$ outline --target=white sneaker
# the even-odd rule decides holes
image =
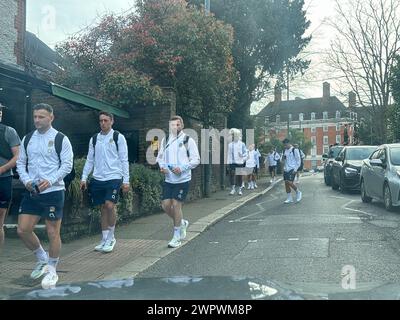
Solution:
[[[180,230],[180,239],[183,240],[186,238],[186,232],[189,225],[189,222],[186,220],[182,220],[183,223],[182,224]]]
[[[50,271],[52,272],[48,272],[44,278],[42,280],[41,284],[43,289],[45,290],[50,289],[54,289],[58,280],[58,276],[56,272],[54,271]]]
[[[289,199],[288,199],[285,201],[283,202],[286,204],[293,203],[293,199],[291,198]]]
[[[47,261],[38,261],[36,264],[36,265],[30,276],[30,278],[34,279],[38,279],[39,278],[48,271],[48,265]]]
[[[250,190],[252,186],[249,182],[248,186],[248,190]]]
[[[274,181],[275,180],[271,179],[270,181],[271,185]]]
[[[178,237],[173,237],[171,241],[168,243],[168,247],[171,248],[176,248],[180,246],[181,246],[181,239]]]
[[[116,243],[116,239],[115,238],[111,240],[106,240],[106,241],[102,249],[102,252],[107,253],[112,252]]]
[[[239,190],[238,194],[240,195],[244,194],[242,192],[242,188],[239,188]]]
[[[299,202],[301,201],[302,197],[302,193],[303,192],[299,191],[295,194],[297,194],[296,201]]]
[[[258,187],[256,183],[254,185],[255,190],[256,189],[258,188]]]
[[[233,195],[235,194],[235,188],[232,188],[231,192],[228,194]]]
[[[95,247],[95,251],[99,251],[102,252],[103,250],[103,248],[106,242],[106,240],[102,240],[100,243],[100,244]]]

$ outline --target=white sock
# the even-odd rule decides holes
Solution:
[[[112,240],[116,237],[114,237],[115,225],[111,227],[108,227],[109,231],[107,238],[108,240]]]
[[[48,264],[50,266],[54,268],[54,272],[55,272],[59,261],[59,257],[57,258],[53,258],[49,257]]]
[[[291,193],[287,193],[287,198],[288,200],[292,199],[292,197]]]
[[[296,194],[299,194],[300,190],[298,189],[297,188]]]
[[[33,251],[38,261],[48,261],[48,255],[41,245],[39,245],[41,246],[37,249]]]
[[[174,237],[176,237],[180,238],[180,227],[174,227]]]
[[[102,233],[102,241],[106,241],[109,233],[109,232],[108,228],[107,230],[103,230]]]
[[[235,190],[235,187],[237,186],[233,185],[232,188],[232,190]]]

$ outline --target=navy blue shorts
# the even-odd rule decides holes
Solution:
[[[294,170],[293,169],[288,172],[285,172],[284,170],[284,181],[288,181],[293,182],[295,178]]]
[[[63,215],[63,211],[65,196],[65,192],[63,190],[40,194],[33,194],[29,192],[25,193],[21,202],[19,213],[24,214],[36,215],[41,217],[47,220],[58,220],[62,219]]]
[[[174,184],[170,183],[164,181],[163,188],[162,200],[173,199],[178,200],[176,201],[184,202],[187,196],[189,189],[189,182],[190,181],[182,183]]]
[[[103,205],[106,201],[110,201],[116,204],[119,199],[120,189],[122,184],[122,180],[120,179],[104,181],[100,181],[95,179],[91,179],[89,183],[88,189],[89,197],[93,206]]]
[[[4,209],[8,208],[12,198],[12,182],[13,176],[8,176],[10,177],[4,177],[0,178],[0,208]]]

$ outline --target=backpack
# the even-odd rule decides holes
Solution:
[[[120,132],[116,130],[114,130],[113,135],[113,139],[115,143],[117,151],[118,153],[119,149],[118,140],[118,135],[119,137]],[[94,153],[95,156],[95,148],[97,141],[97,137],[98,133],[96,133],[96,134],[92,136],[92,142]]]
[[[190,153],[188,147],[188,142],[190,137],[187,135],[185,135],[184,142],[183,142],[186,149],[186,153],[188,158],[190,158]],[[165,144],[164,152],[169,145],[167,145],[168,139],[169,139],[169,135],[166,135],[165,142],[166,146]]]
[[[11,149],[9,145],[5,139],[5,133],[7,128],[8,127],[0,123],[0,156],[8,160],[12,159],[14,155],[13,154]]]
[[[61,161],[60,154],[62,150],[62,146],[63,140],[65,136],[62,132],[57,132],[55,139],[55,150],[57,154],[59,159],[60,165],[61,167]],[[74,179],[76,175],[75,169],[74,167],[74,163],[73,161],[73,166],[71,172],[66,175],[63,180],[65,185],[65,189],[68,190],[68,188],[71,183]],[[27,146],[35,131],[32,131],[25,136],[24,143],[24,147],[26,154],[27,159],[26,160],[26,170],[28,173],[28,159]]]

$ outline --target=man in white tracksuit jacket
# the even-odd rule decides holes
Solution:
[[[174,226],[173,239],[169,242],[168,247],[175,248],[180,246],[182,241],[186,236],[186,232],[189,222],[183,219],[182,206],[189,190],[189,186],[191,179],[191,170],[195,169],[200,163],[200,155],[195,141],[182,131],[184,127],[183,119],[179,116],[173,116],[170,120],[170,133],[166,138],[161,141],[161,147],[157,159],[161,172],[165,175],[165,181],[163,186],[162,203],[163,210],[173,219]]]

